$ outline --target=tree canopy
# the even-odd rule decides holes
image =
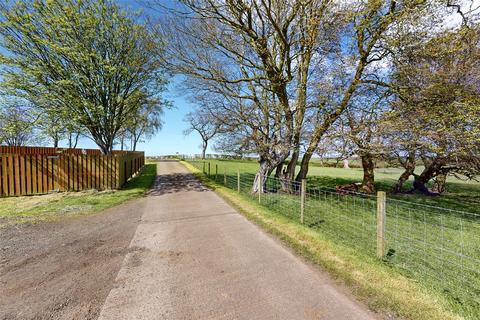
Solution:
[[[85,128],[104,153],[110,153],[117,135],[121,128],[137,114],[142,105],[141,101],[159,102],[158,97],[164,89],[167,80],[161,66],[163,42],[151,33],[146,25],[141,23],[135,13],[119,7],[114,1],[106,0],[24,0],[2,6],[0,28],[1,43],[6,52],[1,55],[3,84],[4,90],[9,94],[24,98],[40,108],[59,114],[65,113],[71,119]],[[156,108],[162,108],[161,104],[157,104]]]

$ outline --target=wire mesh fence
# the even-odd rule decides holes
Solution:
[[[380,198],[374,195],[343,191],[317,186],[303,185],[299,182],[264,176],[257,180],[255,175],[232,170],[227,166],[222,167],[203,161],[188,160],[192,165],[216,182],[257,200],[264,206],[276,213],[303,224],[327,236],[331,239],[353,248],[361,254],[373,255],[378,254],[381,244],[381,257],[384,262],[405,275],[445,296],[452,302],[460,306],[467,318],[480,319],[480,215],[389,198]],[[255,193],[255,184],[261,180],[261,194]],[[378,203],[379,199],[383,202],[384,212],[380,215]],[[380,220],[384,225],[384,229],[380,227]]]

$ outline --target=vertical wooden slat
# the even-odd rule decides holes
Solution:
[[[105,179],[104,184],[104,190],[109,189],[109,175],[111,168],[109,166],[109,156],[104,156],[105,170],[104,175]]]
[[[61,192],[65,191],[64,186],[64,155],[62,154],[60,154],[58,160],[58,182],[59,186],[58,187]]]
[[[9,194],[10,196],[14,196],[15,195],[14,186],[14,160],[13,155],[9,155],[8,158],[8,169],[9,187]]]
[[[103,154],[101,157],[100,155],[98,159],[99,171],[99,182],[98,189],[100,190],[104,189],[102,188],[103,184]]]
[[[105,161],[104,161],[106,156],[105,155],[101,155],[99,158],[100,166],[100,173],[99,171],[100,179],[100,184],[99,188],[100,190],[104,190],[105,188]]]
[[[20,194],[21,196],[20,175],[20,163],[19,165],[20,160],[20,156],[16,155],[14,157],[14,169],[15,179],[14,177],[15,183],[15,195],[19,196]]]
[[[43,188],[43,193],[47,193],[49,189],[48,188],[48,162],[47,155],[43,155],[41,156],[42,160],[42,164]]]
[[[97,159],[97,167],[98,165],[97,173],[97,177],[98,181],[97,188],[99,191],[101,188],[102,179],[101,170],[102,170],[101,166],[101,162],[102,156],[98,156]]]
[[[31,155],[29,154],[28,153],[25,157],[26,171],[26,175],[25,179],[26,183],[26,194],[31,195],[32,193],[32,183],[31,164]]]
[[[78,175],[78,181],[77,190],[83,190],[82,186],[83,180],[83,168],[82,157],[81,155],[77,155],[77,159]]]
[[[20,171],[19,177],[20,183],[20,194],[22,195],[26,195],[26,186],[25,181],[26,177],[25,162],[25,157],[24,155],[20,155],[19,157]]]
[[[38,155],[37,158],[37,162],[38,180],[38,193],[43,193],[44,191],[44,184],[43,165],[43,155]]]
[[[80,190],[80,191],[84,189],[83,186],[83,175],[84,177],[83,159],[82,155],[78,155],[78,190]]]
[[[73,155],[72,157],[73,175],[73,191],[78,191],[78,160],[77,155]]]
[[[80,185],[81,167],[81,163],[79,155],[75,155],[76,174],[75,177],[75,190],[78,191],[81,189]]]
[[[117,156],[113,156],[113,175],[112,184],[112,188],[118,188],[118,158]]]
[[[109,156],[107,155],[105,156],[104,157],[105,170],[104,175],[104,188],[105,190],[109,189],[109,179],[110,170],[109,163]]]
[[[82,166],[83,174],[82,185],[82,189],[84,190],[88,189],[87,186],[87,178],[88,176],[86,156],[84,155],[82,155]]]
[[[2,155],[2,192],[4,196],[8,196],[9,195],[8,188],[8,175],[7,166],[8,158],[5,154],[3,157]]]
[[[92,165],[91,156],[89,155],[86,156],[87,166],[87,173],[88,171],[87,178],[87,189],[92,189],[92,174],[91,176],[92,168],[91,170]]]
[[[98,185],[97,170],[97,163],[96,165],[97,160],[97,156],[93,156],[95,157],[92,157],[92,176],[93,180],[92,187],[94,189],[98,189]]]
[[[57,156],[54,156],[56,157],[52,159],[52,190],[58,191],[59,189],[59,183],[58,181],[59,177],[58,162],[59,160]]]
[[[68,154],[66,158],[67,162],[66,167],[67,165],[67,172],[68,188],[67,186],[68,191],[73,191],[73,170],[72,159],[72,155],[70,154]]]
[[[38,184],[37,180],[38,176],[37,169],[37,155],[32,155],[31,159],[32,165],[32,192],[33,194],[37,194],[38,192]]]
[[[53,190],[53,160],[52,156],[48,156],[46,157],[47,163],[47,182],[48,180],[47,188],[48,188],[47,192],[49,192]]]

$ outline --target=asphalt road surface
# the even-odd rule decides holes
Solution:
[[[376,319],[376,315],[354,299],[345,289],[336,285],[327,274],[309,265],[293,254],[276,240],[248,221],[213,192],[204,187],[180,164],[174,161],[158,162],[158,175],[155,186],[140,208],[143,212],[117,276],[100,312],[99,320],[145,319],[284,319],[288,320],[311,319]]]

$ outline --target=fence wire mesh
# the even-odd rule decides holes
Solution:
[[[464,315],[471,319],[480,319],[480,215],[389,198],[386,199],[385,243],[385,254],[383,261],[406,276],[444,295],[453,302],[462,306]],[[307,185],[303,207],[303,224],[327,236],[331,239],[353,248],[360,254],[375,255],[377,247],[377,197],[365,194]],[[301,210],[301,183],[268,176],[262,176],[263,188],[260,199],[261,204],[269,209],[290,219],[300,222]],[[216,182],[257,200],[259,195],[253,193],[256,175],[232,170],[225,166],[212,165],[202,161],[189,160],[188,162]]]

